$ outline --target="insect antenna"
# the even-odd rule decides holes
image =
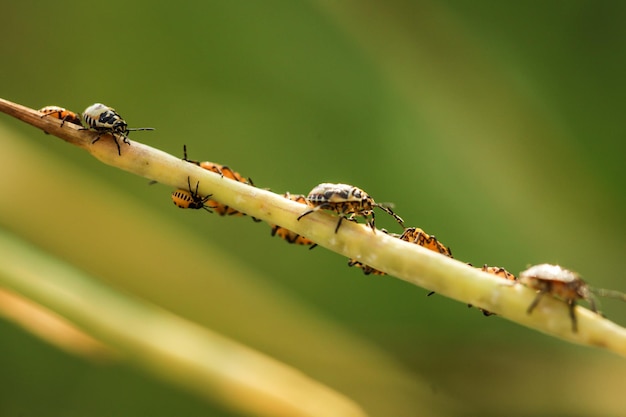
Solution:
[[[379,208],[384,211],[390,215],[404,228],[405,228],[404,224],[404,220],[399,216],[393,212],[389,206],[393,206],[393,204],[387,203],[375,203],[374,206]]]
[[[145,127],[141,127],[143,128],[126,128],[127,131],[148,131],[155,130],[155,128]]]
[[[619,291],[599,288],[601,289],[594,288],[590,288],[591,292],[599,296],[616,299],[619,299],[623,301],[626,301],[626,294]]]

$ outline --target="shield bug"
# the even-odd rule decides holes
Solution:
[[[73,112],[61,107],[57,106],[46,106],[38,110],[42,114],[41,118],[51,116],[60,120],[61,120],[61,128],[65,122],[68,122],[78,126],[83,127],[81,119],[79,115]]]
[[[438,241],[435,236],[429,235],[419,228],[414,227],[410,227],[405,229],[401,235],[391,234],[391,236],[396,237],[407,242],[416,244],[430,250],[452,258],[451,250]],[[350,259],[348,263],[349,266],[354,266],[362,268],[364,274],[367,275],[373,274],[374,275],[385,275],[385,273],[362,263],[354,259]],[[383,229],[386,234],[387,232]]]
[[[187,155],[186,144],[183,148],[184,154],[183,160],[190,163],[200,166],[202,168],[216,173],[223,177],[250,185],[255,186],[250,178],[246,178],[237,172],[233,170],[227,166],[218,164],[213,162],[205,161],[201,162],[188,159]]]
[[[598,312],[592,292],[589,286],[582,280],[578,274],[557,265],[543,264],[539,264],[531,267],[520,273],[519,282],[528,287],[537,291],[537,295],[528,308],[526,313],[530,314],[545,294],[550,294],[565,301],[569,309],[569,313],[572,323],[572,331],[577,333],[577,321],[575,313],[576,300],[583,299],[587,301],[592,311]]]
[[[497,276],[510,281],[516,281],[517,279],[515,276],[502,267],[488,266],[486,264],[481,267],[476,268],[483,271]],[[479,307],[477,308],[484,314],[482,315],[489,316],[497,314],[493,313]],[[468,307],[472,307],[472,305],[468,303]],[[467,265],[472,266],[471,263]]]
[[[345,184],[323,183],[313,188],[306,198],[308,204],[311,208],[302,213],[297,219],[298,220],[305,216],[322,209],[333,211],[339,215],[339,219],[335,231],[336,234],[344,218],[352,221],[356,221],[355,217],[372,217],[368,224],[375,233],[375,219],[374,208],[377,207],[394,217],[399,224],[404,227],[402,218],[397,215],[389,208],[381,204],[376,203],[369,195],[359,188]]]
[[[112,108],[100,103],[95,103],[85,109],[82,115],[84,121],[87,127],[82,129],[95,131],[98,134],[92,142],[92,144],[98,141],[102,135],[110,134],[116,144],[118,150],[118,154],[121,155],[121,150],[117,135],[121,137],[124,143],[130,145],[128,138],[128,132],[142,130],[154,130],[154,128],[128,128],[125,120]]]
[[[353,266],[357,267],[362,269],[364,275],[376,275],[381,276],[386,275],[386,273],[382,271],[378,270],[355,259],[350,259],[348,262],[348,266],[352,267]]]
[[[450,249],[442,244],[437,239],[434,235],[429,235],[419,228],[411,227],[405,229],[403,233],[400,237],[400,239],[411,243],[414,243],[425,248],[442,254],[451,258],[453,257]]]
[[[199,181],[196,184],[194,191],[191,186],[189,176],[188,178],[188,190],[183,189],[179,189],[174,191],[171,196],[173,202],[176,206],[180,208],[191,209],[203,209],[211,213],[213,211],[205,204],[209,199],[211,195],[203,197],[198,194]]]
[[[283,227],[278,225],[269,225],[272,227],[271,234],[273,236],[278,236],[283,239],[292,244],[303,245],[310,245],[309,250],[314,248],[318,245],[311,240],[305,237]],[[293,195],[288,192],[286,192],[283,197],[302,204],[305,205],[307,204],[305,196],[300,194],[298,195]]]
[[[207,161],[200,162],[200,161],[189,160],[187,157],[186,145],[184,145],[184,161],[194,164],[202,168],[218,174],[223,177],[249,185],[254,186],[251,178],[246,178],[237,172],[227,166]],[[246,214],[236,210],[229,206],[218,202],[214,200],[208,199],[205,204],[222,216],[245,216]],[[252,217],[253,221],[258,222],[261,220]]]

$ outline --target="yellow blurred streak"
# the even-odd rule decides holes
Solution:
[[[223,407],[242,411],[250,415],[279,417],[324,417],[330,415],[365,417],[366,413],[350,399],[293,368],[256,351],[136,298],[122,295],[56,258],[51,257],[8,233],[0,230],[0,251],[12,261],[0,264],[0,281],[8,287],[54,310],[85,330],[123,352],[130,362],[141,367],[149,373],[204,397],[220,403]]]
[[[0,314],[19,325],[26,330],[60,349],[72,354],[97,362],[107,362],[119,359],[119,353],[85,333],[63,318],[51,311],[21,296],[4,289],[0,288]]]

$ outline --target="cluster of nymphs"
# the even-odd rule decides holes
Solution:
[[[343,220],[356,221],[357,217],[369,218],[368,225],[376,232],[374,208],[379,208],[393,217],[403,228],[403,234],[388,233],[390,236],[418,245],[448,257],[452,258],[451,250],[440,242],[436,238],[415,227],[405,227],[403,220],[386,205],[378,203],[360,188],[346,184],[322,183],[313,188],[308,195],[284,193],[284,197],[303,205],[303,211],[298,220],[318,210],[328,210],[338,215],[335,233],[339,230]],[[503,268],[485,265],[478,269],[510,281],[517,282],[537,291],[537,296],[527,309],[529,315],[546,293],[563,301],[568,305],[573,331],[577,332],[577,322],[575,312],[576,301],[582,299],[588,302],[592,311],[598,312],[593,294],[626,300],[626,295],[616,291],[590,288],[576,273],[556,265],[540,264],[529,268],[515,276]],[[94,143],[103,135],[110,134],[117,146],[120,156],[121,152],[118,137],[125,143],[130,144],[127,137],[128,132],[134,130],[154,130],[150,128],[128,128],[126,123],[115,110],[99,103],[90,106],[83,112],[82,117],[87,127],[83,127],[81,119],[77,114],[57,106],[48,106],[41,109],[42,117],[51,116],[61,120],[61,125],[68,122],[96,132]],[[245,216],[246,214],[211,199],[211,195],[203,196],[198,193],[199,182],[193,187],[188,177],[188,188],[175,190],[171,196],[175,205],[181,208],[201,209],[224,216]],[[188,159],[185,146],[183,160],[218,174],[225,178],[254,186],[252,180],[243,176],[226,166],[211,162],[201,162]],[[317,244],[309,239],[278,225],[272,225],[271,236],[276,235],[290,243],[308,246],[313,249]],[[350,259],[347,265],[360,267],[365,275],[386,275],[382,272],[355,259]],[[480,308],[485,317],[495,314]]]
[[[452,258],[452,251],[433,236],[416,227],[405,227],[403,220],[386,205],[377,203],[365,192],[357,187],[345,184],[323,183],[316,186],[306,195],[285,193],[284,197],[303,205],[303,211],[298,220],[318,210],[328,210],[338,215],[335,234],[339,229],[343,220],[356,221],[357,217],[369,218],[368,225],[376,231],[374,208],[379,208],[393,217],[403,228],[403,234],[387,233],[401,240],[418,245],[448,257]],[[518,282],[537,291],[537,296],[526,311],[530,314],[546,293],[561,299],[568,305],[573,331],[577,332],[577,323],[574,309],[577,300],[583,299],[587,301],[594,312],[598,312],[591,288],[575,273],[556,265],[542,264],[532,267],[520,273],[519,278],[509,272],[504,268],[485,265],[479,269],[509,281]],[[198,182],[193,187],[188,178],[188,189],[178,189],[172,193],[172,199],[175,205],[181,208],[203,209],[210,212],[214,211],[221,215],[245,216],[245,214],[202,195],[198,194]],[[226,178],[253,186],[252,179],[244,177],[228,167],[211,162],[200,162],[187,159],[187,148],[184,147],[184,160],[221,175]],[[289,242],[314,248],[317,244],[309,239],[278,225],[272,225],[272,236],[276,235]],[[355,259],[350,259],[347,265],[360,267],[365,275],[386,275],[382,272]],[[592,291],[599,295],[626,300],[625,294],[614,291],[599,289]],[[495,314],[483,309],[479,309],[486,317]]]
[[[39,110],[43,117],[50,116],[61,120],[61,127],[66,122],[77,125],[84,130],[90,130],[96,132],[97,136],[93,139],[92,143],[97,142],[101,136],[108,134],[113,138],[117,147],[119,156],[121,153],[121,148],[118,139],[119,136],[125,144],[131,145],[128,139],[128,132],[142,130],[155,130],[152,128],[129,128],[124,119],[112,108],[100,103],[95,103],[84,110],[82,117],[75,113],[64,108],[56,106],[48,106],[44,107]],[[86,127],[82,123],[84,120]]]

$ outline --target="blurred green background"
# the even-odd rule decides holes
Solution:
[[[131,138],[179,156],[187,143],[191,158],[226,164],[274,192],[306,193],[319,182],[344,182],[362,187],[378,201],[391,201],[406,223],[436,235],[461,261],[502,266],[516,274],[532,263],[557,263],[581,273],[592,286],[626,290],[624,263],[626,220],[626,126],[623,121],[626,92],[626,3],[619,1],[356,1],[106,2],[13,2],[4,4],[0,19],[1,97],[35,108],[56,104],[78,112],[96,101],[115,107],[132,127],[152,126],[157,131],[132,133]],[[6,116],[1,116],[0,135],[5,152],[0,183],[0,226],[127,293],[147,300],[276,357],[354,399],[373,416],[478,415],[612,416],[624,411],[625,360],[602,351],[567,344],[495,317],[485,318],[477,311],[390,277],[365,277],[338,255],[320,248],[311,251],[271,238],[267,224],[174,208],[168,189],[98,163],[85,153]],[[131,362],[96,363],[59,351],[7,320],[0,321],[0,416],[214,415],[236,415],[139,371]],[[626,325],[626,304],[604,299],[601,309],[614,321]],[[393,219],[380,214],[378,224],[397,232]]]

